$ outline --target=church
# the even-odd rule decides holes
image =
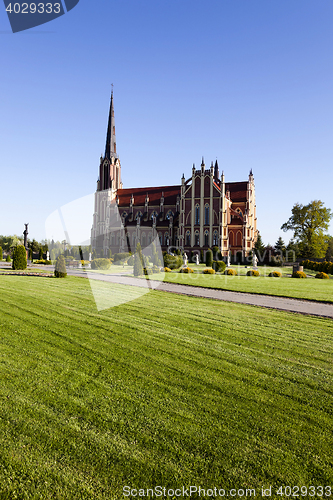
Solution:
[[[116,145],[116,139],[113,92],[112,91],[107,130],[105,154],[100,157],[99,174],[94,203],[93,225],[91,232],[91,244],[98,256],[108,256],[109,250],[113,253],[134,251],[139,241],[142,249],[153,242],[157,234],[163,251],[179,249],[190,255],[191,251],[206,250],[214,246],[218,247],[223,257],[229,255],[246,257],[254,247],[257,236],[257,225],[254,176],[251,169],[247,181],[237,182],[226,182],[224,172],[220,174],[217,160],[207,168],[203,158],[199,170],[193,165],[189,178],[182,175],[180,184],[165,186],[133,188],[124,188],[121,179],[121,166]]]

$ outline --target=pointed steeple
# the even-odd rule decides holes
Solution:
[[[214,177],[217,181],[219,178],[219,168],[218,163],[216,158],[216,160],[214,170]]]
[[[110,160],[111,160],[112,157],[117,158],[116,146],[115,123],[114,112],[113,95],[113,91],[112,89],[109,114],[107,134],[106,142],[105,157],[106,158]]]

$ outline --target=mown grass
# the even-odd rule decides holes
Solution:
[[[88,280],[77,278],[58,279],[0,276],[1,301],[0,306],[0,499],[121,499],[123,486],[141,487],[194,485],[231,488],[259,487],[267,485],[325,485],[333,482],[333,446],[332,321],[241,305],[175,295],[154,291],[133,302],[98,313],[93,301]]]
[[[260,277],[248,277],[243,274],[236,276],[227,276],[223,274],[207,275],[200,273],[186,274],[175,272],[150,275],[150,279],[196,286],[226,290],[251,293],[311,300],[332,303],[333,301],[333,279],[323,280],[312,278],[302,279],[298,279],[287,277],[275,278],[262,275]],[[263,270],[259,270],[263,275]],[[274,269],[279,271],[279,268]]]

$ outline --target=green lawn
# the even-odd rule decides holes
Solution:
[[[249,269],[241,268],[241,274],[237,276],[228,276],[221,274],[209,275],[205,275],[201,273],[186,274],[175,272],[162,274],[154,274],[148,277],[154,280],[161,280],[169,282],[204,287],[243,292],[262,294],[295,298],[312,300],[333,303],[333,279],[325,280],[311,278],[301,279],[290,278],[286,276],[287,272],[283,270],[284,276],[277,278],[267,277],[271,269],[266,269],[266,275],[263,275],[265,270],[258,268],[262,275],[259,277],[249,277],[245,275]],[[201,265],[200,270],[204,269]],[[274,269],[279,271],[279,268]]]
[[[133,302],[98,313],[93,301],[88,280],[72,277],[64,279],[0,276],[0,499],[121,499],[123,486],[147,488],[159,485],[170,487],[197,485],[202,487],[241,488],[286,485],[332,485],[333,479],[333,322],[329,320],[154,291]]]

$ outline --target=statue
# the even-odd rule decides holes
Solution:
[[[255,253],[253,255],[253,268],[256,269],[257,269],[258,258],[257,257]]]
[[[186,252],[184,252],[183,260],[185,268],[186,267],[187,267],[188,262],[188,258]]]
[[[199,256],[197,253],[195,256],[196,265],[199,265]]]
[[[48,250],[46,253],[46,260],[50,260],[50,255]]]
[[[227,267],[230,267],[231,262],[230,261],[230,256],[228,252],[227,261]]]
[[[28,249],[27,242],[28,231],[28,227],[29,223],[25,224],[23,225],[25,225],[25,229],[23,233],[24,237],[24,246],[27,250]]]
[[[89,260],[88,258],[89,262],[91,262],[92,258],[92,255],[90,251],[89,254]]]

